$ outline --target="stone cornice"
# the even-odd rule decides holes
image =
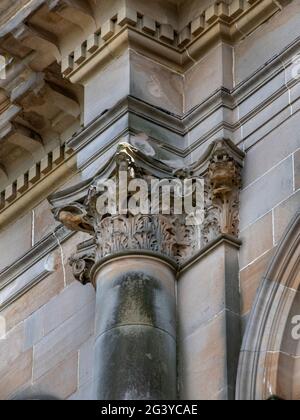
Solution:
[[[1,194],[0,221],[0,230],[17,217],[20,217],[28,211],[28,208],[32,208],[48,196],[52,192],[54,188],[65,183],[70,177],[76,173],[77,164],[75,156],[67,146],[64,146],[47,155],[41,162],[39,162],[12,184],[7,187]]]
[[[104,24],[82,44],[78,46],[74,52],[62,58],[62,74],[74,83],[84,83],[93,71],[95,66],[99,69],[127,49],[131,47],[147,56],[152,58],[159,57],[159,61],[173,66],[179,71],[184,71],[197,61],[214,45],[222,40],[229,43],[233,44],[244,38],[283,7],[279,1],[269,0],[234,0],[229,6],[221,2],[216,2],[195,19],[179,33],[173,27],[153,20],[135,10],[123,7],[118,14]]]
[[[154,123],[183,138],[189,131],[208,118],[219,109],[227,109],[232,111],[239,106],[256,92],[274,79],[292,63],[292,57],[299,51],[300,37],[267,64],[259,69],[250,77],[239,85],[231,92],[225,89],[220,89],[195,108],[185,115],[174,115],[130,96],[119,103],[105,114],[91,123],[69,141],[68,145],[77,153],[85,147],[98,136],[122,118],[128,115],[135,115]],[[1,226],[7,223],[19,214],[19,208],[20,198],[30,195],[42,180],[46,180],[50,173],[36,178],[31,185],[25,188],[27,174],[22,175],[18,180],[7,187],[6,191],[1,191],[2,205],[0,209]],[[261,112],[276,99],[286,92],[287,87],[284,83],[280,88],[272,93],[244,116],[241,121],[233,122],[223,121],[224,126],[233,133],[254,116]],[[183,142],[181,148],[166,142],[161,146],[176,156],[184,158],[192,151],[196,150],[200,145],[208,140],[209,136],[205,133],[204,138],[200,138],[187,148]],[[98,152],[98,156],[103,154],[116,143],[118,143],[122,134]],[[59,169],[62,165],[62,161],[57,166],[56,162],[52,167],[51,174],[56,177],[55,172],[58,171],[57,175],[59,179]],[[292,80],[287,82],[290,89],[300,81]],[[61,156],[59,147],[53,153],[56,157]],[[129,130],[133,135],[137,134],[129,123]],[[161,143],[162,139],[151,138],[153,142]],[[38,166],[31,169],[31,173],[37,173]],[[66,148],[65,159],[69,159],[69,153]],[[15,194],[16,184],[20,185],[19,191]]]

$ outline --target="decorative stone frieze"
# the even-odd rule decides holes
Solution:
[[[129,144],[125,143],[120,144],[115,154],[102,170],[90,181],[54,195],[50,199],[54,209],[55,218],[71,230],[86,232],[92,236],[92,240],[79,245],[76,253],[70,259],[70,263],[73,267],[74,275],[77,279],[84,283],[90,280],[90,274],[94,265],[109,257],[130,252],[149,253],[171,260],[179,266],[190,260],[205,246],[222,235],[238,236],[239,191],[241,186],[241,170],[243,162],[243,153],[228,140],[220,140],[210,146],[205,156],[193,165],[181,170],[176,170],[148,156]],[[132,213],[128,205],[135,195],[131,191],[123,198],[122,184],[126,188],[132,180],[144,180],[149,188],[152,182],[175,181],[187,179],[204,179],[204,220],[201,224],[189,223],[189,215],[185,211],[181,214],[175,210],[175,189],[172,193],[172,206],[170,214],[164,214],[162,196],[159,196],[159,211]],[[99,200],[104,197],[103,182],[107,180],[115,181],[117,202],[124,204],[124,209],[119,208],[116,214],[107,212],[107,206],[99,206]],[[149,194],[146,199],[151,199]]]

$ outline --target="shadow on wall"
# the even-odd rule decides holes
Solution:
[[[16,395],[12,398],[12,400],[21,401],[60,401],[60,398],[54,397],[56,396],[49,395],[42,393],[34,393],[33,391],[29,390],[25,391]]]

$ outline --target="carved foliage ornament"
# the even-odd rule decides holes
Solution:
[[[129,144],[121,144],[116,154],[101,172],[84,188],[80,185],[82,192],[79,196],[75,188],[53,196],[50,200],[55,207],[54,212],[56,218],[68,228],[74,231],[82,231],[88,233],[92,236],[92,240],[79,245],[77,253],[72,256],[70,260],[76,278],[83,283],[90,281],[90,273],[93,266],[104,258],[121,252],[132,251],[148,251],[170,258],[179,265],[184,263],[198,253],[202,248],[221,235],[228,235],[237,237],[239,233],[239,191],[241,187],[241,171],[243,159],[243,154],[228,141],[220,140],[210,146],[205,159],[200,160],[189,168],[177,172],[152,158],[147,157]],[[188,176],[204,179],[204,221],[200,224],[187,224],[187,213],[179,214],[175,211],[175,205],[167,215],[161,211],[154,214],[133,214],[125,208],[125,212],[115,214],[105,211],[97,205],[99,197],[103,197],[102,180],[107,179],[113,180],[117,186],[116,199],[126,205],[134,193],[128,193],[122,198],[123,191],[118,182],[120,176],[126,178],[126,183],[136,179],[143,179],[149,186],[153,180],[171,179],[178,180]],[[71,195],[77,196],[75,202],[69,202]],[[60,202],[64,204],[56,206],[56,202]],[[171,201],[174,205],[174,192]]]
[[[225,143],[219,141],[210,160],[208,171],[206,175],[206,215],[202,231],[204,237],[204,241],[208,243],[219,235],[229,235],[235,237],[239,237],[239,194],[241,186],[241,167],[239,162],[234,159],[229,153]]]

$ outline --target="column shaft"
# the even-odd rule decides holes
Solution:
[[[112,260],[96,272],[95,279],[97,292],[95,361],[96,373],[95,378],[97,390],[97,400],[157,400],[176,399],[176,320],[175,275],[172,267],[158,259],[138,255],[129,257]]]

